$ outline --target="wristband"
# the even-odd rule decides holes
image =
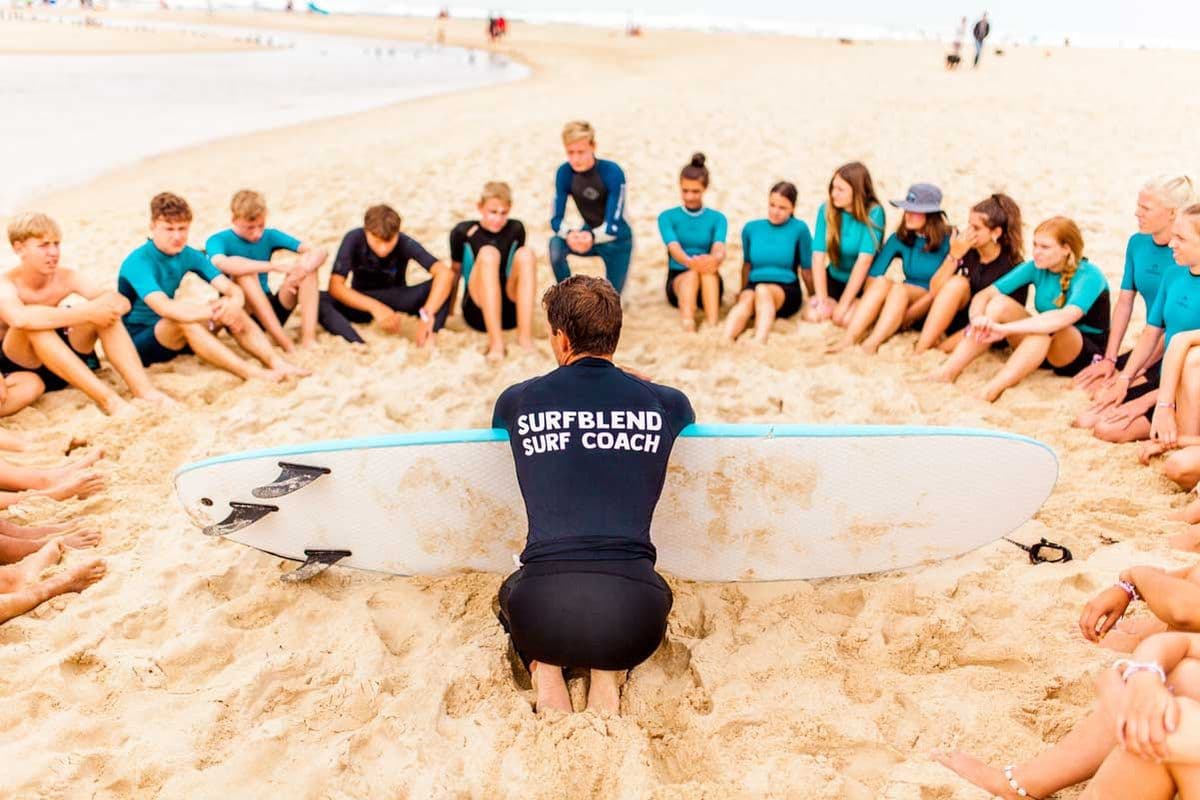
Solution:
[[[1117,358],[1115,357],[1104,356],[1101,360],[1111,362],[1115,366],[1117,362]]]
[[[1091,364],[1095,365],[1104,361],[1108,359],[1101,354],[1097,353],[1092,356],[1091,360]]]
[[[424,307],[420,307],[418,312],[418,316],[421,322],[427,323],[432,321],[433,317]]]
[[[1156,674],[1164,685],[1167,682],[1165,673],[1161,666],[1155,662],[1136,662],[1129,659],[1118,659],[1114,664],[1114,668],[1119,671],[1123,682],[1127,682],[1130,677],[1140,672],[1150,672]]]
[[[1122,373],[1117,376],[1117,380],[1122,380],[1126,382],[1129,383],[1134,379]]]
[[[1167,408],[1175,411],[1176,405],[1174,402],[1159,402],[1155,404],[1157,408]]]
[[[1140,595],[1137,591],[1136,587],[1133,583],[1123,580],[1118,580],[1116,585],[1126,592],[1129,595],[1130,601],[1138,601],[1142,599]]]

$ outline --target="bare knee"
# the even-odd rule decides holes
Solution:
[[[1163,473],[1166,477],[1187,490],[1196,484],[1196,478],[1194,472],[1187,458],[1182,457],[1182,454],[1174,454],[1166,459],[1162,466]]]
[[[1093,426],[1093,435],[1100,440],[1112,443],[1124,443],[1130,440],[1130,433],[1128,425],[1099,422]],[[1081,418],[1086,417],[1094,420],[1094,416],[1085,413]]]
[[[498,266],[500,262],[501,253],[494,245],[483,245],[480,249],[475,259],[476,265],[486,264],[487,265]]]

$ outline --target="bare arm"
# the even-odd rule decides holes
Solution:
[[[668,252],[672,259],[688,268],[692,268],[691,258],[683,249],[678,242],[671,242],[667,247]]]
[[[1173,338],[1163,357],[1159,392],[1166,402],[1173,402],[1176,394],[1188,353],[1192,347],[1200,345],[1200,330],[1177,333]]]
[[[55,306],[27,305],[22,302],[13,284],[7,280],[0,280],[0,317],[11,327],[27,330],[51,330],[91,322],[91,316],[86,305],[82,305],[71,308],[62,308]]]
[[[213,310],[211,303],[181,301],[168,297],[165,292],[158,291],[150,294],[143,298],[147,306],[157,314],[165,319],[180,323],[206,322],[212,318]]]
[[[993,286],[988,286],[973,297],[970,302],[968,308],[968,315],[969,319],[973,319],[983,314],[988,304],[992,299],[1000,294],[998,289]]]
[[[254,260],[239,256],[219,255],[210,256],[211,263],[227,276],[238,277],[245,275],[255,275],[272,270],[271,262]]]
[[[860,253],[856,259],[849,276],[846,287],[838,303],[838,307],[845,311],[858,295],[864,284],[875,256],[869,253]]]
[[[959,259],[952,254],[949,254],[930,280],[930,288],[929,292],[930,302],[932,302],[932,298],[956,272]]]
[[[1073,325],[1083,318],[1083,311],[1075,306],[1069,306],[1041,313],[1027,318],[1003,324],[1002,328],[1005,333],[1022,334],[1054,334]]]
[[[828,268],[828,257],[827,253],[821,252],[814,252],[812,256],[812,271],[814,286],[814,293],[817,298],[828,299],[827,266]]]
[[[1104,357],[1109,360],[1115,360],[1118,354],[1132,314],[1136,293],[1131,290],[1121,290],[1113,310],[1110,325],[1110,332]]]
[[[1200,586],[1175,573],[1169,573],[1153,567],[1133,567],[1121,575],[1121,579],[1132,583],[1156,617],[1176,629],[1200,632]]]
[[[392,314],[392,309],[385,304],[355,290],[347,284],[346,276],[334,274],[330,277],[329,294],[331,298],[351,308],[369,313],[376,319]]]

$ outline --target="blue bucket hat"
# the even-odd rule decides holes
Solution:
[[[936,213],[941,212],[942,192],[937,186],[929,183],[918,183],[911,186],[904,200],[890,200],[889,203],[896,208],[917,213]]]

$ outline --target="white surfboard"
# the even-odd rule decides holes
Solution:
[[[660,570],[688,579],[706,581],[792,580],[884,571],[947,559],[991,542],[1018,528],[1040,508],[1057,480],[1057,460],[1051,448],[1032,439],[997,431],[920,427],[768,425],[692,425],[677,439],[651,531]],[[528,528],[506,432],[488,429],[384,436],[231,454],[186,465],[175,474],[177,494],[192,520],[207,532],[298,562],[313,558],[361,569],[400,574],[445,574],[462,571],[511,572]]]

